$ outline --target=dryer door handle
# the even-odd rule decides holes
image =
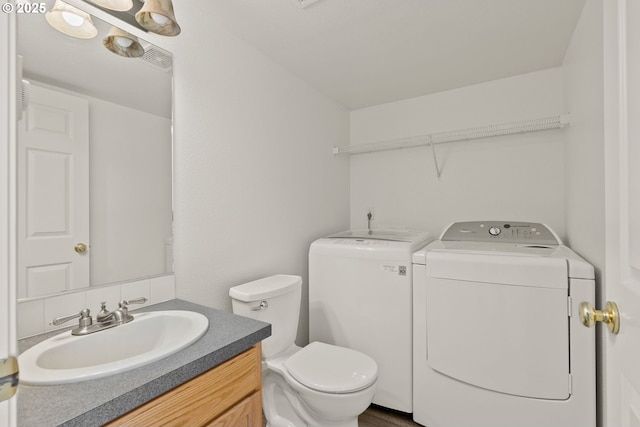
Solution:
[[[616,303],[608,301],[604,310],[596,310],[592,305],[587,302],[581,302],[579,306],[579,312],[580,318],[584,326],[591,327],[597,322],[602,322],[606,324],[610,332],[614,334],[618,334],[620,327],[620,320],[619,311]]]

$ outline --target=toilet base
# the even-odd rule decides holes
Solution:
[[[273,414],[267,414],[267,410],[265,409],[266,427],[283,427],[294,426],[309,427],[309,425],[298,416],[292,406],[288,401],[283,392],[276,392],[273,398],[274,400],[275,410]],[[265,408],[267,404],[265,401],[265,393],[263,393],[263,408]]]
[[[305,405],[298,394],[279,373],[267,369],[263,371],[263,391],[262,393],[264,414],[267,421],[267,427],[358,427],[358,421],[357,417],[335,420],[330,420],[319,416]]]

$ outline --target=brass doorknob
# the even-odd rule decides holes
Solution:
[[[582,323],[587,327],[591,327],[597,322],[602,322],[606,324],[610,332],[615,334],[619,333],[620,323],[619,311],[616,303],[608,301],[604,310],[597,310],[587,302],[580,303],[579,308],[579,313]]]
[[[86,252],[87,248],[87,246],[83,243],[77,243],[74,247],[74,249],[77,253],[82,254]]]

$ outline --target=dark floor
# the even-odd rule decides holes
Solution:
[[[358,418],[359,427],[422,427],[413,421],[411,414],[407,414],[391,410],[374,405],[372,405]]]
[[[371,405],[358,419],[359,427],[423,427],[419,424],[413,422],[411,415],[391,410],[375,405]],[[263,417],[263,427],[266,426],[266,421]]]

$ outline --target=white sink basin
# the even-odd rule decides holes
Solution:
[[[103,377],[135,368],[164,358],[188,346],[200,338],[208,328],[208,318],[200,313],[188,311],[157,311],[145,313],[134,314],[134,320],[129,323],[83,336],[74,336],[68,331],[50,338],[32,347],[19,356],[20,380],[21,384],[36,385],[58,384],[76,382]]]

